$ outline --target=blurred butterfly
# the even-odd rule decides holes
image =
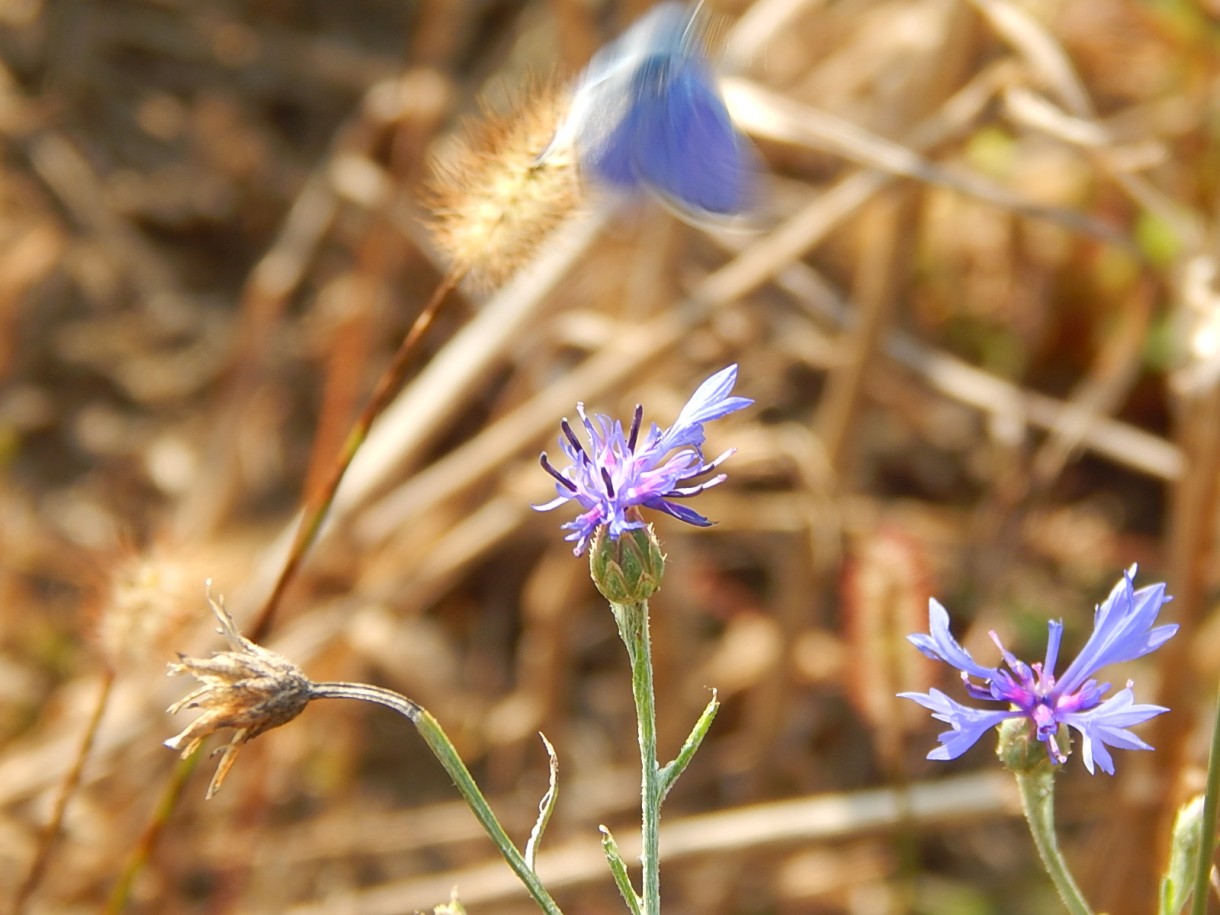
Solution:
[[[720,96],[704,52],[702,32],[697,21],[698,8],[678,2],[661,2],[623,34],[594,55],[575,87],[570,109],[543,158],[558,148],[573,147],[584,172],[617,190],[648,189],[687,221],[720,223],[748,212],[755,201],[756,158],[752,147],[737,131]]]

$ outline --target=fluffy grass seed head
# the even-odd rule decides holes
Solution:
[[[202,708],[204,713],[176,736],[164,742],[170,749],[181,750],[183,759],[192,754],[204,738],[223,728],[235,728],[235,734],[227,745],[207,793],[209,799],[215,795],[232,765],[241,746],[261,733],[287,723],[297,717],[314,696],[314,687],[310,680],[289,660],[244,638],[221,602],[212,599],[209,581],[208,601],[220,624],[220,630],[229,646],[228,650],[214,653],[210,659],[197,659],[179,655],[180,661],[168,664],[170,676],[187,673],[199,680],[203,685],[169,707],[171,715],[187,708]]]
[[[531,260],[538,246],[575,210],[581,199],[579,179],[574,155],[561,150],[542,158],[553,138],[567,102],[565,92],[553,84],[542,84],[527,90],[521,104],[507,115],[485,110],[482,120],[472,125],[449,153],[438,159],[429,189],[433,211],[432,226],[435,243],[450,259],[455,272],[479,288],[495,288]]]
[[[162,658],[170,649],[170,644],[196,612],[198,583],[206,566],[199,561],[198,550],[189,551],[166,543],[141,552],[123,548],[105,557],[91,576],[91,599],[87,604],[94,640],[104,660],[116,672],[138,670],[146,666],[150,658]]]

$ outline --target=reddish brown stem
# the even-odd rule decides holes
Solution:
[[[383,411],[399,388],[420,342],[460,277],[451,273],[444,277],[408,331],[389,365],[380,378],[370,398],[354,424],[322,485],[306,496],[306,502],[289,555],[272,591],[251,629],[250,638],[257,643],[265,640],[273,624],[282,597],[298,570],[307,551],[314,541],[346,472],[366,438],[373,423]]]

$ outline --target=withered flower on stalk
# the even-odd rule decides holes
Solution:
[[[201,708],[204,713],[176,736],[164,742],[170,749],[180,750],[183,759],[192,754],[206,736],[225,728],[234,728],[235,733],[226,747],[207,793],[209,799],[216,794],[243,744],[264,732],[287,723],[297,717],[314,696],[314,685],[291,661],[250,641],[241,635],[223,605],[212,598],[208,580],[208,600],[230,649],[214,653],[210,659],[190,658],[180,654],[180,661],[168,664],[170,677],[187,672],[204,684],[168,708],[171,715],[187,708]]]

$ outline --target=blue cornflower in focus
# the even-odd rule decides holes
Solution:
[[[704,441],[703,423],[723,417],[754,403],[751,399],[731,395],[738,368],[733,364],[704,381],[681,410],[673,426],[663,430],[654,423],[641,437],[642,407],[637,405],[630,429],[625,433],[621,423],[601,414],[587,416],[582,403],[576,408],[590,442],[586,449],[565,418],[558,444],[572,464],[560,470],[554,467],[543,452],[540,464],[556,479],[556,499],[534,508],[547,511],[573,500],[584,510],[576,519],[561,526],[570,532],[565,539],[575,542],[574,554],[581,555],[596,532],[604,527],[613,541],[624,533],[646,527],[638,508],[643,507],[661,511],[690,524],[707,527],[711,521],[675,500],[692,496],[724,481],[725,474],[706,477],[735,451],[731,449],[710,462],[704,459],[701,448]]]
[[[1095,612],[1094,629],[1081,652],[1059,677],[1055,673],[1063,627],[1062,621],[1049,621],[1048,645],[1044,661],[1027,665],[1004,648],[994,631],[990,633],[1008,670],[982,666],[950,635],[948,611],[934,599],[929,600],[930,634],[909,635],[910,641],[925,655],[960,669],[965,690],[973,699],[1002,704],[1000,708],[974,708],[959,703],[939,691],[899,693],[931,710],[934,717],[952,727],[938,736],[941,746],[927,755],[929,759],[946,760],[958,757],[977,742],[986,731],[1008,719],[1027,718],[1055,764],[1067,759],[1057,743],[1056,734],[1062,724],[1076,730],[1082,737],[1081,751],[1086,768],[1093,774],[1095,764],[1108,774],[1115,772],[1109,748],[1153,749],[1127,729],[1168,710],[1160,706],[1135,703],[1130,680],[1124,689],[1102,701],[1111,684],[1098,682],[1091,677],[1105,665],[1129,661],[1154,651],[1178,631],[1176,623],[1153,627],[1161,607],[1168,601],[1163,583],[1133,590],[1136,567],[1132,565]]]
[[[542,159],[561,149],[573,147],[583,171],[618,191],[649,190],[684,218],[692,222],[719,221],[748,212],[755,202],[754,181],[758,169],[753,148],[737,131],[719,94],[704,51],[697,10],[679,2],[663,2],[654,7],[620,37],[597,52],[576,84],[570,108]]]

